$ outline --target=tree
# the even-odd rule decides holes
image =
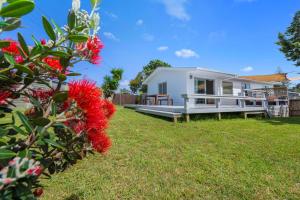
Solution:
[[[130,89],[132,92],[132,93],[136,94],[141,87],[142,85],[143,75],[142,77],[142,72],[139,72],[135,78],[136,79],[132,79],[129,84],[130,88]]]
[[[129,90],[126,88],[122,88],[121,90],[120,88],[120,93],[123,94],[130,94],[130,90]]]
[[[284,33],[279,33],[279,37],[278,35],[279,41],[276,43],[281,46],[280,51],[282,51],[287,59],[294,62],[296,66],[300,66],[300,11],[297,11],[295,15],[291,24],[287,29],[287,31],[283,34]]]
[[[62,172],[76,163],[90,153],[94,151],[105,153],[111,145],[110,137],[105,133],[108,122],[115,110],[113,104],[101,97],[101,92],[96,86],[95,82],[86,80],[87,79],[65,82],[70,78],[79,75],[74,67],[83,61],[95,64],[100,62],[100,55],[103,45],[98,35],[99,27],[99,1],[91,0],[91,12],[80,9],[80,0],[73,0],[72,7],[69,11],[67,19],[68,23],[61,28],[53,21],[49,21],[44,15],[41,21],[48,38],[39,41],[32,35],[33,46],[28,46],[26,40],[21,33],[17,33],[18,40],[4,39],[0,40],[0,133],[1,137],[0,150],[0,199],[35,199],[43,193],[42,186],[39,181],[41,173],[48,177],[55,173]],[[0,1],[0,33],[20,27],[20,17],[32,11],[35,5],[33,0],[11,0],[9,1]],[[14,99],[22,100],[26,98],[31,103],[31,107],[23,112],[24,108],[14,106]],[[113,78],[119,77],[119,73],[114,73]],[[48,84],[53,81],[58,84]],[[69,87],[61,87],[65,84]],[[40,89],[35,88],[39,85]]]
[[[171,65],[163,61],[156,59],[157,60],[152,60],[145,66],[144,66],[142,71],[138,73],[136,77],[130,81],[130,88],[133,93],[138,93],[136,92],[140,91],[144,93],[147,92],[147,86],[142,85],[143,81],[156,69],[159,67],[171,67]]]
[[[104,96],[106,99],[110,98],[112,99],[115,92],[118,89],[120,82],[122,79],[123,71],[124,73],[123,69],[117,68],[111,70],[111,76],[108,76],[108,75],[104,77],[104,81],[102,87],[103,92]]]
[[[171,65],[163,61],[156,59],[157,60],[152,60],[145,66],[143,68],[144,79],[146,79],[153,71],[159,67],[171,67]]]

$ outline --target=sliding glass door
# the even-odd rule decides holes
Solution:
[[[203,79],[199,78],[194,78],[194,90],[195,94],[213,95],[214,95],[214,81],[212,80]],[[215,104],[215,103],[214,99],[208,99],[198,98],[200,99],[196,99],[195,102],[196,105],[207,104]]]

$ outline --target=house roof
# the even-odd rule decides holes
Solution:
[[[238,80],[256,82],[256,83],[273,84],[279,84],[279,83],[284,81],[288,81],[287,76],[286,74],[277,74],[267,75],[247,76],[239,76],[235,74],[218,71],[206,68],[196,67],[170,67],[172,68],[166,67],[158,67],[153,73],[144,80],[143,84],[147,84],[156,74],[162,71],[170,71],[195,72],[209,72],[218,74],[223,75],[225,75],[226,79],[231,80],[229,79],[234,79]]]
[[[232,78],[237,77],[237,75],[235,74],[227,73],[219,71],[213,70],[207,68],[195,67],[170,67],[172,68],[166,67],[158,67],[158,68],[154,70],[154,72],[144,80],[143,84],[147,84],[155,75],[161,71],[177,71],[188,72],[201,71],[210,72],[214,73],[221,74],[228,76]]]
[[[285,73],[278,73],[278,74],[262,75],[246,76],[240,76],[240,78],[251,80],[257,81],[270,82],[286,82],[290,80],[287,78],[287,74]]]

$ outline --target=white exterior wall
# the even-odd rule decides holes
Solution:
[[[159,94],[159,83],[167,82],[167,92],[173,100],[174,105],[184,105],[184,100],[181,94],[194,94],[194,79],[197,78],[212,80],[214,81],[214,95],[223,95],[223,89],[222,85],[223,81],[232,82],[233,84],[233,95],[238,96],[242,95],[242,83],[250,83],[250,89],[259,89],[267,87],[273,87],[272,83],[260,83],[252,81],[236,79],[233,75],[225,74],[211,71],[199,70],[176,70],[165,69],[158,71],[147,81],[148,91],[148,95]],[[222,100],[221,105],[236,105],[237,101],[235,100]],[[190,100],[189,105],[194,106],[195,105],[194,100]]]
[[[173,100],[174,105],[183,105],[184,103],[184,98],[183,100],[182,94],[186,94],[187,88],[187,81],[186,83],[187,77],[187,73],[184,71],[174,71],[165,70],[161,71],[151,78],[147,84],[148,88],[148,92],[146,92],[150,95],[157,94],[159,93],[159,83],[167,82],[167,92]]]

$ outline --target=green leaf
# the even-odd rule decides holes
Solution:
[[[52,116],[56,116],[57,110],[57,105],[53,102],[52,101],[51,108],[51,114]]]
[[[55,27],[57,31],[61,34],[65,33],[63,31],[57,24],[54,20],[51,20],[52,24],[54,24]]]
[[[20,18],[10,18],[6,20],[5,23],[5,24],[2,28],[3,31],[11,31],[16,29],[20,27],[21,26],[21,22]]]
[[[13,67],[10,67],[0,70],[0,74],[3,73],[4,73],[13,69]],[[3,76],[2,75],[0,79],[4,79],[9,80],[5,77]]]
[[[41,117],[41,118],[34,119],[33,118],[32,123],[38,126],[44,126],[48,125],[51,121],[49,119]]]
[[[69,39],[74,42],[80,43],[81,42],[86,42],[88,40],[88,36],[86,35],[78,34],[80,35],[69,35]]]
[[[71,56],[67,53],[62,51],[50,51],[48,52],[47,53],[47,54],[58,57],[63,57],[67,58]]]
[[[29,49],[24,38],[21,33],[18,33],[18,40],[22,48],[22,49],[26,55],[29,55]]]
[[[62,74],[59,74],[58,79],[63,82],[67,79],[66,75]]]
[[[56,41],[56,35],[52,26],[49,21],[48,21],[46,17],[43,16],[42,19],[43,25],[45,30],[47,34],[50,38],[51,40]]]
[[[12,129],[21,134],[25,136],[29,135],[28,134],[28,133],[19,127],[15,125],[12,125]]]
[[[22,123],[25,128],[29,133],[33,132],[33,129],[29,122],[28,118],[22,113],[20,111],[16,111],[16,113],[20,119]]]
[[[92,7],[94,7],[98,5],[99,3],[100,5],[101,0],[90,0]]]
[[[35,6],[34,2],[33,2],[29,0],[19,0],[14,2],[13,2],[4,7],[0,10],[0,15],[3,17],[20,17],[29,13],[33,10]]]
[[[71,30],[75,27],[76,20],[76,16],[74,11],[72,9],[69,13],[68,18],[68,25]]]
[[[12,157],[16,156],[16,153],[12,151],[4,149],[0,149],[0,160],[12,158]]]
[[[67,100],[68,98],[68,93],[66,92],[61,92],[57,93],[53,96],[53,100],[56,102],[63,102]]]
[[[69,76],[80,76],[82,74],[78,73],[69,73],[65,75]]]
[[[43,139],[44,141],[52,146],[62,149],[64,149],[64,147],[62,145],[51,139]]]
[[[10,45],[10,42],[8,41],[3,40],[1,41],[0,42],[0,48],[2,48],[6,47]]]
[[[33,71],[28,67],[23,65],[17,64],[15,64],[14,67],[15,68],[22,72],[32,76],[33,75]]]
[[[5,59],[9,64],[14,65],[15,63],[15,61],[12,55],[5,53],[4,55]]]

